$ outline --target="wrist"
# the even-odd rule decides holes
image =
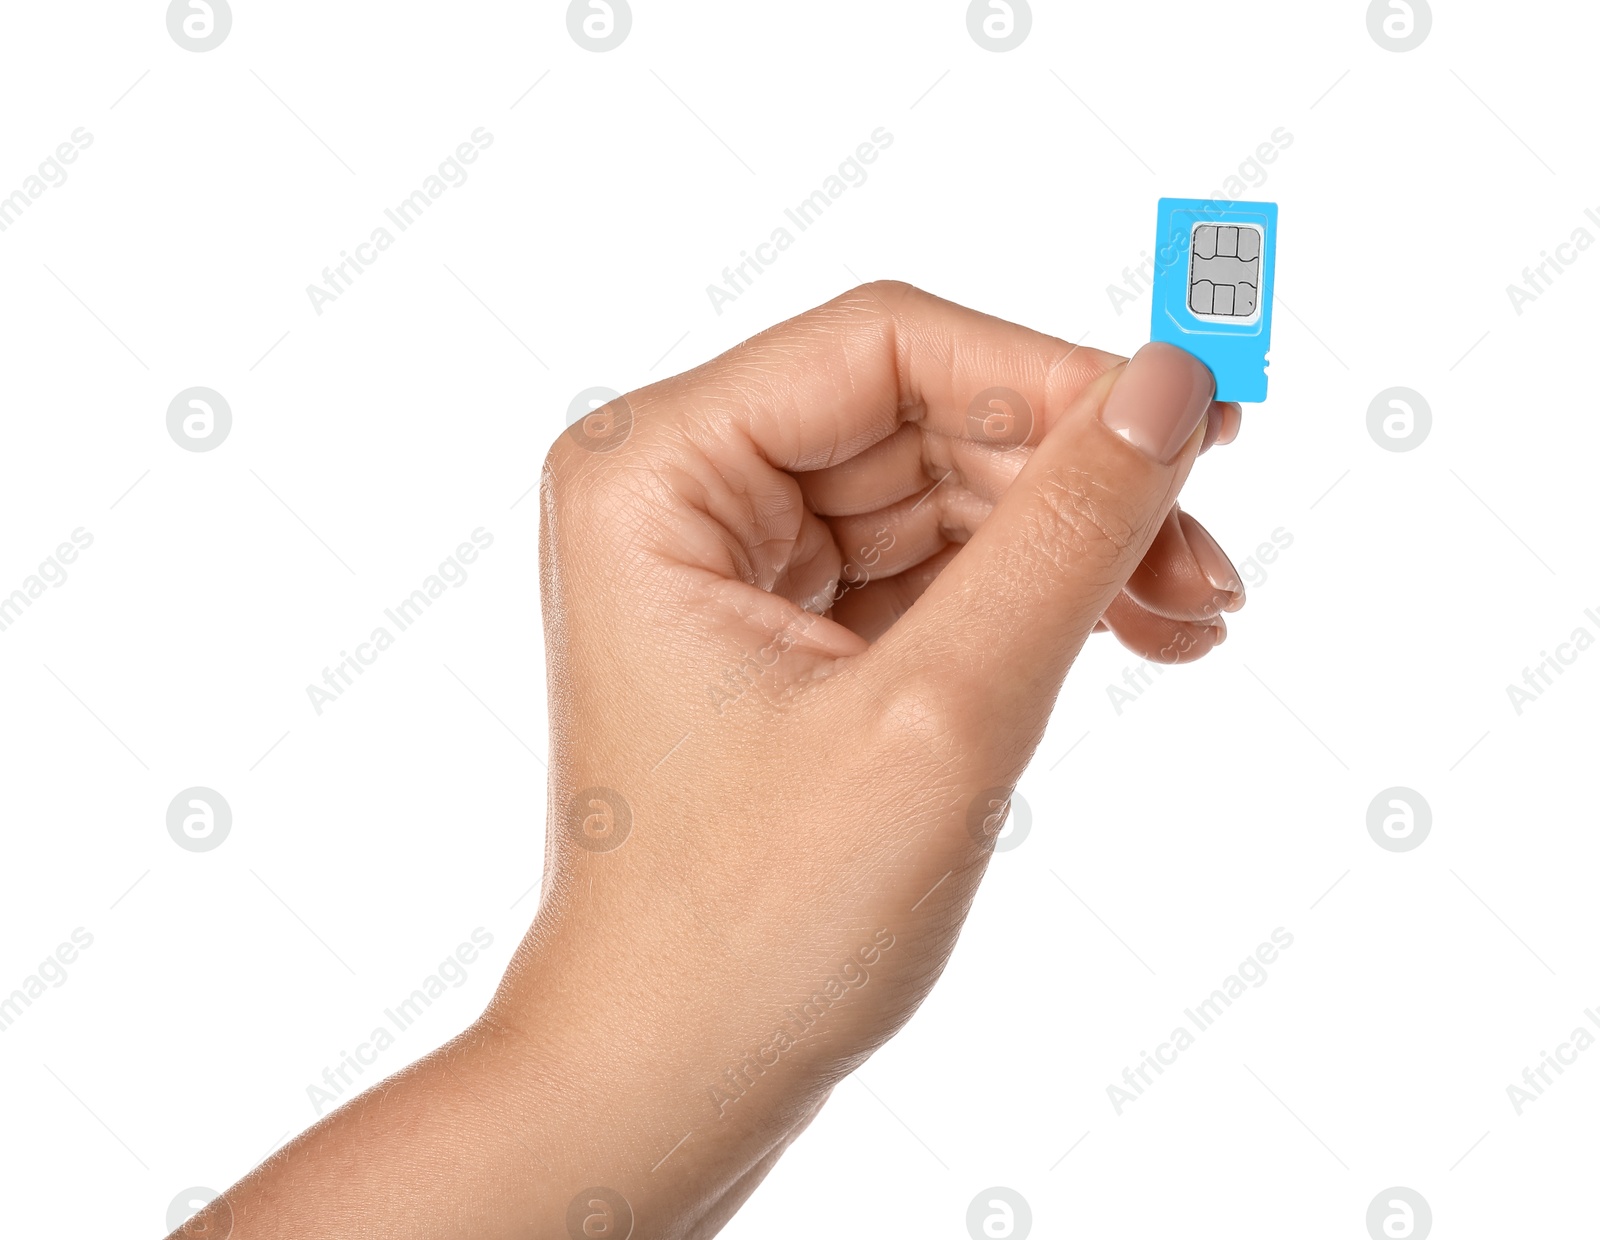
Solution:
[[[567,938],[540,934],[523,944],[502,988],[474,1031],[475,1057],[485,1064],[523,1145],[542,1163],[539,1210],[552,1217],[597,1188],[577,1206],[596,1237],[605,1237],[606,1212],[625,1210],[634,1217],[637,1235],[688,1237],[712,1234],[752,1189],[776,1156],[811,1120],[827,1094],[801,1055],[761,1058],[763,1040],[741,1027],[750,1023],[707,1002],[710,986],[694,986],[687,977],[711,975],[692,969],[671,972],[634,954],[619,963],[608,954],[579,949]]]

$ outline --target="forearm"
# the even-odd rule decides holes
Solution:
[[[689,1240],[716,1234],[820,1105],[825,1093],[775,1078],[747,1091],[736,1106],[719,1106],[710,1089],[720,1083],[727,1098],[727,1061],[691,1015],[651,1017],[640,1009],[652,1000],[647,988],[585,974],[585,967],[531,959],[525,948],[492,1011],[448,1044],[329,1115],[263,1164],[188,1225],[185,1235],[231,1235],[232,1240],[365,1240],[377,1234],[395,1240],[483,1240],[574,1235],[599,1240],[631,1235]]]

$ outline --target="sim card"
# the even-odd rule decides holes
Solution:
[[[1159,201],[1150,339],[1177,345],[1202,360],[1216,376],[1216,400],[1258,402],[1266,399],[1278,209],[1276,204],[1199,199],[1164,198]]]

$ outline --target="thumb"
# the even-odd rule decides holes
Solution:
[[[998,723],[996,740],[1007,746],[1040,736],[1066,672],[1097,620],[1119,593],[1156,536],[1202,444],[1204,422],[1216,384],[1202,362],[1175,346],[1151,342],[1127,363],[1099,377],[1055,420],[1030,459],[965,546],[873,650],[885,675],[931,683],[938,698],[961,713]]]

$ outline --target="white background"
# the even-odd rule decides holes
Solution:
[[[997,857],[945,978],[907,1030],[848,1081],[724,1234],[965,1237],[968,1202],[996,1184],[1024,1194],[1038,1235],[1365,1237],[1368,1202],[1396,1184],[1429,1200],[1439,1237],[1567,1234],[1592,1202],[1600,1053],[1584,1055],[1519,1117],[1505,1091],[1600,1004],[1593,916],[1596,652],[1585,652],[1519,716],[1505,690],[1600,608],[1591,529],[1595,249],[1517,314],[1505,288],[1599,210],[1590,7],[1439,3],[1422,46],[1396,54],[1369,37],[1364,3],[1037,4],[1028,40],[1003,54],[976,45],[961,3],[662,4],[637,0],[628,40],[602,55],[577,46],[558,3],[409,6],[236,0],[232,34],[213,52],[180,50],[148,2],[8,6],[0,53],[0,195],[13,191],[79,126],[94,142],[0,237],[5,430],[0,462],[0,595],[17,588],[79,526],[94,544],[0,636],[5,768],[0,995],[82,926],[94,943],[0,1038],[5,1231],[158,1236],[180,1188],[223,1188],[317,1116],[305,1090],[479,926],[494,945],[372,1071],[397,1070],[473,1020],[534,910],[542,846],[545,716],[532,483],[575,393],[598,384],[624,391],[692,364],[863,279],[894,277],[1058,335],[1129,353],[1148,337],[1148,296],[1117,315],[1106,291],[1151,243],[1158,196],[1212,194],[1280,127],[1293,139],[1245,196],[1281,204],[1271,400],[1196,471],[1184,500],[1233,553],[1252,588],[1225,646],[1198,665],[1168,670],[1119,714],[1106,691],[1136,661],[1105,637],[1083,655],[1022,792],[1033,813],[1029,837]],[[305,690],[480,525],[495,539],[471,573],[318,717]],[[1280,925],[1295,944],[1140,1100],[1116,1115],[1105,1090]],[[719,316],[705,291],[880,126],[894,136],[869,175]],[[480,126],[493,145],[351,290],[316,314],[305,291]],[[167,803],[194,784],[226,796],[234,826],[215,852],[184,852],[166,832]],[[195,384],[225,395],[234,426],[215,451],[183,452],[165,430],[168,401]],[[1427,799],[1433,832],[1414,852],[1386,852],[1367,833],[1368,802],[1398,784]],[[1394,385],[1425,396],[1433,430],[1415,451],[1385,451],[1367,431],[1368,403]],[[1246,563],[1279,529],[1293,541],[1271,562]]]

